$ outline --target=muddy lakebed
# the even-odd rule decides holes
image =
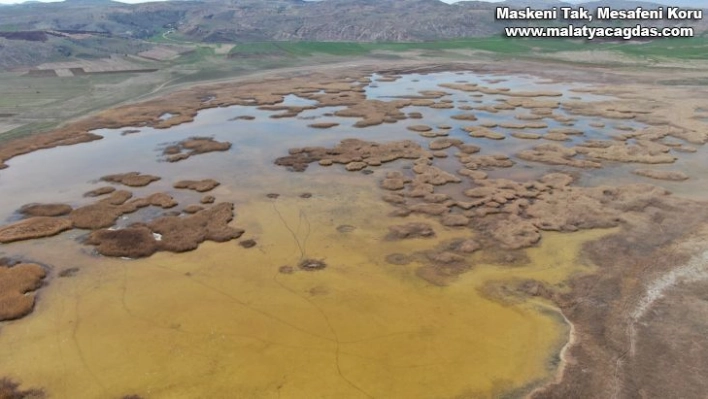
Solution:
[[[232,86],[206,87],[104,112],[91,120],[68,125],[51,138],[12,144],[2,152],[0,227],[0,287],[10,293],[0,297],[0,377],[53,398],[332,397],[563,397],[564,380],[573,381],[576,366],[611,357],[600,332],[586,330],[595,317],[617,325],[613,315],[582,312],[577,298],[602,291],[602,284],[588,288],[601,271],[612,288],[632,277],[615,267],[701,232],[705,219],[706,123],[693,115],[702,94],[688,97],[675,88],[669,94],[686,101],[671,110],[652,87],[561,82],[533,76],[456,71],[414,73],[351,71],[337,75],[301,77]],[[642,284],[634,283],[619,299],[608,293],[603,308],[647,307]],[[646,269],[647,276],[660,275],[678,265],[665,262]],[[682,262],[706,249],[693,246],[672,260]],[[612,262],[616,250],[628,259]],[[642,314],[622,319],[635,323]]]

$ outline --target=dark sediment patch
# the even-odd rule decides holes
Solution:
[[[286,265],[282,266],[280,266],[278,270],[280,274],[291,274],[295,272],[295,270],[292,266]]]
[[[393,253],[386,256],[385,259],[387,263],[395,265],[407,265],[411,263],[412,261],[411,257],[407,255],[399,253]]]
[[[46,275],[45,270],[38,264],[18,264],[11,267],[4,266],[0,266],[0,321],[12,320],[23,317],[32,312],[35,301],[35,296],[34,292],[41,287],[42,281]]]
[[[257,119],[253,116],[249,115],[241,115],[243,116],[239,116],[229,119],[230,121],[243,120],[249,121]]]
[[[303,193],[299,195],[300,198],[307,199],[312,198],[312,193]]]
[[[40,216],[46,216],[50,217],[63,216],[68,214],[72,211],[72,207],[68,205],[64,204],[28,204],[21,207],[18,212],[24,215],[29,217]]]
[[[327,264],[323,260],[315,259],[305,259],[298,263],[298,267],[303,270],[312,271],[321,270],[327,267]]]
[[[84,197],[96,197],[101,196],[112,193],[117,190],[114,187],[110,186],[104,186],[84,193]]]
[[[123,130],[121,133],[122,136],[130,135],[133,134],[140,133],[140,130],[134,129],[126,129],[128,130]]]
[[[18,241],[48,237],[56,235],[73,227],[72,221],[64,218],[59,218],[38,216],[23,220],[6,226],[0,227],[0,243],[8,243]]]
[[[280,197],[280,194],[276,193],[270,193],[266,194],[266,197],[270,199],[276,199]]]
[[[337,232],[342,233],[350,233],[357,229],[355,228],[357,227],[350,225],[344,224],[336,227]]]
[[[204,179],[202,180],[184,180],[176,182],[173,187],[177,189],[186,189],[193,190],[199,192],[207,192],[212,190],[221,184],[217,181],[212,179]]]
[[[248,239],[246,240],[240,241],[239,244],[241,246],[244,248],[251,248],[256,246],[257,244],[258,243],[254,240],[252,239]]]
[[[3,377],[4,378],[0,378],[0,399],[44,399],[47,397],[44,391],[40,389],[32,389],[24,390],[20,389],[20,384],[17,383],[7,378]]]
[[[149,175],[144,175],[139,172],[129,172],[129,173],[109,175],[101,177],[102,182],[103,181],[122,184],[131,187],[141,187],[146,186],[155,181],[160,180],[160,177]]]
[[[425,259],[426,265],[419,267],[416,271],[416,275],[434,285],[441,286],[445,286],[455,281],[459,275],[470,270],[473,266],[468,263],[464,257],[448,251],[428,251],[423,254]]]
[[[63,278],[67,278],[74,277],[80,270],[80,269],[76,267],[71,267],[73,268],[68,268],[63,270],[58,273],[58,277]]]

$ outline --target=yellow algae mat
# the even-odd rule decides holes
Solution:
[[[205,243],[196,251],[178,255],[161,252],[148,259],[131,261],[76,256],[77,266],[89,265],[73,278],[56,279],[46,288],[33,316],[4,327],[0,336],[0,356],[10,377],[23,381],[23,386],[41,386],[55,398],[117,398],[134,393],[149,398],[340,398],[487,397],[514,391],[526,391],[554,376],[558,354],[568,338],[568,328],[559,314],[531,301],[505,304],[483,297],[481,287],[494,281],[531,278],[556,284],[575,272],[591,271],[576,258],[582,243],[605,235],[608,229],[566,234],[546,234],[540,247],[529,249],[529,266],[500,266],[480,264],[447,287],[434,286],[415,275],[418,264],[390,265],[383,260],[389,253],[410,253],[434,247],[441,240],[456,238],[465,233],[436,226],[437,238],[396,241],[382,240],[389,224],[395,224],[373,192],[360,194],[361,202],[344,207],[334,199],[314,198],[307,200],[288,198],[253,203],[239,207],[239,222],[257,235],[259,246],[246,250],[233,243],[221,244]],[[324,270],[306,271],[296,267],[304,252],[305,256],[324,260],[328,266]],[[353,228],[336,230],[331,216],[347,208]],[[284,265],[292,266],[295,273],[281,273]]]

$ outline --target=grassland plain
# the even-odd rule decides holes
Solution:
[[[544,60],[565,64],[569,63],[593,66],[609,66],[699,69],[703,68],[702,61],[708,57],[708,36],[641,43],[593,42],[564,40],[528,39],[523,40],[494,37],[409,43],[298,42],[260,42],[235,44],[225,55],[228,45],[193,43],[166,31],[152,37],[146,43],[167,43],[194,48],[173,59],[160,61],[131,56],[126,57],[141,68],[155,68],[159,71],[148,73],[123,73],[60,77],[28,77],[22,72],[0,72],[0,91],[7,94],[0,99],[0,143],[11,139],[49,130],[64,122],[105,108],[155,95],[159,95],[178,87],[206,81],[228,79],[286,68],[333,65],[338,63],[368,60],[385,61],[418,60],[469,61],[472,57],[482,60],[505,59]],[[679,80],[665,79],[667,84],[706,84],[705,79],[692,77]]]

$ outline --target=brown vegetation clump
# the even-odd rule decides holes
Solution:
[[[581,145],[574,148],[577,153],[584,154],[586,158],[591,159],[605,160],[629,163],[640,163],[653,164],[672,163],[677,159],[668,153],[670,148],[653,142],[648,140],[639,140],[637,145],[630,145],[624,142],[619,142],[603,147],[589,147]]]
[[[227,225],[233,218],[233,203],[220,203],[208,209],[203,210],[193,215],[185,217],[167,216],[152,221],[146,224],[151,231],[161,235],[161,240],[159,244],[159,250],[175,252],[183,252],[196,249],[200,243],[207,240],[217,242],[226,242],[240,237],[245,232],[241,229],[233,228]]]
[[[204,207],[199,205],[194,204],[188,206],[183,209],[183,212],[189,214],[194,214],[204,209]]]
[[[7,243],[24,240],[48,237],[56,235],[73,227],[72,221],[68,219],[40,216],[26,219],[6,226],[0,227],[0,243]]]
[[[146,186],[152,182],[160,180],[160,177],[149,175],[144,175],[139,172],[129,172],[129,173],[109,175],[101,177],[101,180],[108,182],[117,183],[132,187],[141,187]]]
[[[471,126],[467,127],[463,127],[462,129],[468,132],[471,137],[480,138],[485,138],[495,140],[501,140],[505,139],[505,135],[495,132],[488,128],[481,126]]]
[[[309,124],[308,127],[320,129],[327,129],[338,126],[339,124],[340,123],[330,122],[319,122],[321,123],[317,123]]]
[[[30,293],[41,287],[42,281],[46,275],[45,271],[41,266],[34,264],[19,264],[12,267],[0,266],[0,321],[17,319],[25,316],[33,310],[35,299],[34,293]],[[0,393],[3,387],[0,384]]]
[[[245,231],[228,226],[229,222],[233,219],[233,203],[221,203],[211,208],[199,211],[192,215],[183,217],[177,216],[164,216],[147,223],[136,223],[126,228],[117,230],[103,229],[95,231],[90,235],[86,243],[97,247],[98,252],[106,256],[111,256],[135,258],[147,257],[158,251],[183,252],[194,250],[204,241],[224,242],[239,238]]]
[[[432,127],[431,127],[427,125],[410,125],[412,126],[408,126],[407,129],[416,132],[427,132],[432,130]]]
[[[390,226],[388,235],[386,237],[387,240],[398,240],[416,238],[430,238],[435,236],[435,232],[430,224],[424,223],[406,223],[408,224]]]
[[[397,141],[386,143],[369,142],[357,139],[344,139],[334,148],[316,147],[293,148],[289,150],[290,155],[276,159],[275,164],[287,167],[291,170],[301,172],[305,170],[310,163],[326,161],[333,163],[348,165],[348,170],[354,171],[403,158],[408,159],[416,159],[422,156],[431,155],[418,144],[409,140]]]
[[[680,171],[667,171],[648,169],[637,169],[632,172],[637,175],[659,180],[678,181],[683,181],[689,179],[688,175]]]
[[[354,124],[355,127],[365,127],[377,125],[386,122],[395,122],[399,120],[406,119],[406,115],[399,110],[405,107],[411,105],[411,100],[397,100],[388,102],[377,100],[367,99],[358,101],[345,109],[335,112],[335,116],[346,117],[357,117],[362,119]]]
[[[112,193],[117,190],[114,187],[110,186],[103,186],[105,187],[100,187],[96,189],[89,191],[84,194],[84,197],[96,197],[101,196]]]
[[[12,381],[7,378],[0,378],[0,399],[45,399],[46,395],[43,390],[39,389],[20,390],[18,383]]]
[[[26,216],[46,216],[50,217],[63,216],[68,214],[72,211],[72,207],[68,205],[64,204],[28,204],[23,206],[19,209],[19,213],[20,213]]]
[[[553,165],[563,165],[581,168],[598,168],[603,167],[601,163],[594,160],[578,159],[576,157],[579,153],[575,148],[568,148],[558,144],[552,143],[539,145],[529,150],[523,150],[516,155],[521,159],[528,161],[538,162]]]
[[[231,143],[227,142],[221,142],[217,141],[213,138],[207,137],[191,137],[180,142],[173,146],[169,146],[163,151],[163,155],[167,155],[166,161],[171,162],[177,162],[188,158],[192,156],[212,152],[219,152],[228,151],[231,147]]]
[[[130,199],[133,195],[127,191],[116,191],[108,197],[101,199],[94,203],[73,210],[69,216],[72,221],[75,228],[96,230],[113,226],[119,218],[123,215],[135,212],[139,209],[149,206],[156,206],[166,209],[176,206],[177,202],[170,196],[164,193],[156,193],[144,198]]]
[[[199,192],[206,192],[210,191],[220,185],[218,181],[211,179],[205,179],[197,181],[193,180],[183,180],[175,183],[173,187],[177,189],[186,189],[193,190]]]
[[[154,237],[152,232],[147,227],[132,227],[124,229],[112,230],[103,229],[92,232],[88,238],[85,244],[95,245],[99,253],[105,256],[135,258],[147,257],[158,251],[158,242]]]
[[[210,195],[205,195],[200,199],[200,203],[203,204],[212,204],[214,203],[216,199],[214,196]]]

